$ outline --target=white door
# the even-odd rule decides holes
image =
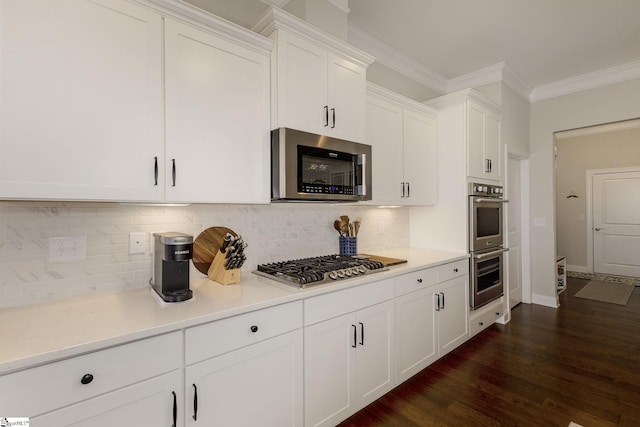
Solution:
[[[594,174],[592,184],[593,239],[594,253],[594,272],[624,276],[640,277],[640,171],[625,172]]]
[[[469,334],[468,322],[469,304],[469,284],[467,276],[463,276],[448,281],[441,284],[434,288],[434,305],[437,298],[435,293],[439,293],[441,298],[441,302],[444,308],[440,308],[437,314],[439,355],[441,357],[456,348],[468,338]]]
[[[505,254],[508,260],[508,269],[509,303],[511,308],[522,302],[522,213],[521,198],[522,190],[521,165],[519,160],[510,157],[508,158],[507,185],[506,192],[509,203],[507,204],[508,242],[509,251]]]
[[[356,363],[356,392],[359,406],[365,405],[375,400],[393,387],[395,367],[394,358],[393,332],[394,328],[394,301],[388,301],[361,310],[356,313],[357,342]]]
[[[185,405],[186,426],[258,426],[273,427],[302,425],[302,330],[297,330],[187,367],[185,373],[186,400]]]
[[[365,114],[366,69],[348,60],[333,54],[328,53],[328,84],[327,95],[330,117],[329,134],[336,137],[357,142],[364,142]]]
[[[437,160],[436,125],[435,120],[423,114],[405,109],[403,126],[404,146],[404,182],[406,182],[406,197],[402,202],[411,205],[434,205],[437,201]]]
[[[135,426],[182,426],[182,415],[182,373],[179,369],[152,379],[140,382],[130,386],[39,416],[30,419],[30,425],[34,427],[64,426],[87,427],[106,427],[122,425]]]
[[[185,202],[266,203],[270,200],[269,183],[269,57],[207,32],[167,19],[165,24],[166,148],[166,201]]]

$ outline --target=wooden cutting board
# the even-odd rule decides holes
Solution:
[[[386,267],[394,265],[402,264],[403,263],[407,263],[407,260],[387,257],[380,256],[376,255],[366,254],[358,254],[364,256],[371,260],[380,262]]]
[[[199,234],[196,238],[193,245],[193,254],[192,261],[196,269],[205,275],[207,273],[216,253],[220,248],[224,240],[224,236],[228,233],[232,234],[234,237],[238,235],[232,230],[225,227],[218,226],[208,228]]]

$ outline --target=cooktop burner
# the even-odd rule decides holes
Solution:
[[[355,257],[334,255],[323,256],[264,264],[259,265],[254,273],[285,283],[303,288],[311,284],[319,284],[344,279],[351,278],[384,270],[384,265],[378,261]]]

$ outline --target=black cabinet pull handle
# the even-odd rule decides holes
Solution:
[[[159,169],[158,168],[158,156],[154,157],[154,185],[157,186],[158,184]]]
[[[440,305],[441,307],[440,298],[440,294],[435,294],[436,298],[437,298],[436,303],[436,311],[440,311]]]
[[[172,390],[173,398],[173,412],[172,410],[173,422],[172,427],[176,427],[177,425],[177,397],[175,392],[173,391]]]
[[[172,159],[172,186],[175,187],[176,185],[176,164],[175,159]]]
[[[401,182],[402,192],[402,198],[406,197],[405,196],[405,183],[403,182]]]
[[[359,322],[359,323],[361,327],[361,336],[360,345],[364,345],[364,324],[361,322]]]
[[[331,109],[332,113],[332,124],[331,128],[335,128],[336,122],[336,115],[335,108],[333,108]]]
[[[422,278],[418,278],[417,281],[418,283],[422,283],[423,281],[423,279]]]
[[[352,348],[356,348],[357,346],[357,330],[356,325],[352,325],[354,334],[354,338]]]
[[[328,105],[326,105],[324,106],[325,114],[325,127],[329,125],[329,112]]]
[[[86,385],[92,382],[94,378],[95,377],[91,374],[88,373],[84,375],[83,376],[81,379],[81,384]]]
[[[252,333],[256,333],[258,330],[258,326],[254,325],[253,324],[250,328],[250,329]]]
[[[406,183],[407,189],[407,196],[409,199],[410,195],[410,182],[408,182]]]
[[[194,421],[198,421],[197,420],[198,403],[197,386],[194,384],[193,384],[194,392],[193,408],[194,412],[193,419]]]
[[[443,293],[441,293],[442,297],[442,307],[440,308],[445,309],[445,294]]]

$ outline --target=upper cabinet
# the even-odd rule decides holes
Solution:
[[[269,203],[269,57],[273,43],[268,39],[182,3],[165,0],[168,10],[148,1],[88,0],[45,2],[34,0],[0,0],[0,199],[84,200],[150,202]]]
[[[500,135],[501,114],[500,107],[490,101],[478,92],[472,89],[466,89],[425,102],[425,103],[439,109],[440,137],[446,139],[450,145],[459,143],[463,137],[466,146],[467,168],[466,174],[468,178],[500,182],[503,178],[503,150]]]
[[[271,38],[276,44],[272,54],[271,66],[272,102],[271,128],[286,127],[358,142],[365,142],[365,110],[366,70],[374,58],[352,47],[345,42],[323,32],[303,21],[276,8],[269,8],[252,29]]]
[[[157,166],[162,163],[162,20],[160,15],[126,1],[70,1],[2,0],[0,7],[0,198],[30,199],[159,200],[162,195],[162,173],[155,174]]]
[[[437,203],[437,161],[436,112],[430,108],[372,84],[368,84],[366,110],[366,142],[372,146],[373,192],[372,204],[381,205],[432,205]]]

